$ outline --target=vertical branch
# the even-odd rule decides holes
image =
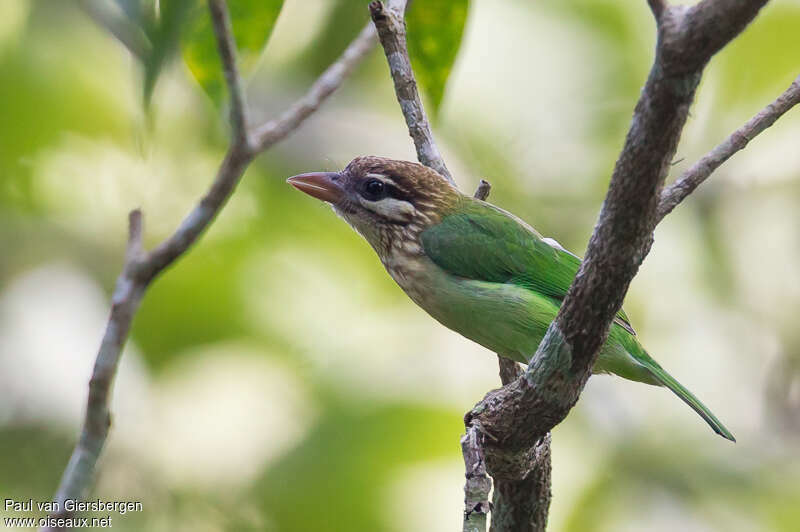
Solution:
[[[475,427],[470,427],[461,439],[462,453],[465,465],[465,505],[463,517],[463,532],[487,532],[488,513],[491,509],[489,499],[492,483],[486,472],[483,454],[482,446],[479,440],[482,436]],[[491,185],[488,181],[481,179],[474,195],[475,199],[483,200],[487,199],[491,189]],[[505,358],[498,356],[502,376]]]
[[[551,492],[551,435],[548,433],[536,443],[526,463],[519,464],[518,469],[525,475],[518,479],[512,479],[503,477],[495,478],[492,511],[491,532],[515,531],[531,531],[542,532],[546,529],[552,493]]]
[[[250,143],[248,135],[247,112],[246,102],[242,79],[238,70],[235,39],[226,2],[222,0],[208,0],[208,4],[220,58],[223,66],[223,71],[228,89],[230,101],[230,121],[233,133],[234,142],[250,151]]]
[[[492,513],[491,530],[545,530],[551,501],[551,436],[548,432],[536,445],[529,461],[520,463],[516,473],[508,476],[495,476],[494,481],[494,490],[491,508]],[[470,474],[476,470],[475,457],[480,457],[480,467],[476,476],[486,475],[482,444],[476,426],[468,426],[466,435],[462,439],[462,448],[467,472],[466,491],[465,529],[471,515],[469,510],[474,509],[478,520],[481,500],[475,494],[477,488],[483,488],[482,484]],[[504,387],[519,378],[524,372],[520,365],[513,360],[497,355],[501,381]],[[475,199],[486,200],[491,190],[491,184],[481,179],[474,195]],[[486,498],[492,482],[487,477]]]
[[[119,362],[122,348],[127,338],[132,319],[139,306],[146,282],[140,275],[139,266],[143,258],[142,241],[143,225],[142,214],[138,209],[129,214],[129,234],[124,268],[117,280],[112,296],[112,307],[106,328],[99,348],[90,382],[86,413],[79,441],[70,458],[54,498],[58,509],[57,516],[67,516],[63,505],[67,499],[80,499],[91,484],[95,466],[106,440],[110,426],[109,397]]]
[[[466,418],[467,426],[481,431],[486,470],[495,481],[496,499],[507,507],[503,514],[496,509],[492,521],[493,531],[544,531],[545,521],[520,508],[530,501],[526,498],[515,498],[520,492],[502,489],[501,482],[524,483],[526,490],[536,490],[536,477],[520,476],[521,464],[549,461],[544,457],[548,432],[565,418],[578,399],[614,316],[620,307],[628,286],[650,248],[662,184],[673,156],[704,68],[711,57],[737,35],[756,15],[766,0],[705,0],[689,8],[668,6],[662,1],[650,0],[650,5],[657,22],[658,36],[654,63],[635,110],[624,146],[614,169],[606,198],[584,259],[555,320],[550,326],[523,376],[501,389],[490,392]],[[549,494],[541,491],[542,501],[549,501]]]
[[[473,426],[461,439],[462,452],[465,464],[465,474],[466,480],[464,489],[465,495],[465,506],[463,518],[463,532],[487,532],[487,518],[491,507],[488,499],[492,484],[486,472],[482,447],[480,440],[483,436]]]
[[[429,123],[421,101],[408,53],[406,39],[406,28],[403,15],[406,2],[401,2],[397,9],[384,7],[381,1],[374,1],[369,4],[370,12],[387,59],[397,98],[415,146],[419,162],[434,169],[452,183],[455,183],[435,143]]]

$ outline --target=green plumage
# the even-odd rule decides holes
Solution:
[[[421,233],[420,238],[425,254],[443,273],[429,277],[433,286],[427,286],[419,304],[445,325],[506,357],[524,363],[533,355],[547,328],[555,317],[580,264],[580,259],[566,251],[544,241],[537,232],[512,215],[484,202],[462,195],[442,217],[438,224],[430,226]],[[613,373],[630,380],[666,386],[704,418],[715,432],[730,440],[735,438],[699,400],[658,365],[639,343],[624,313],[620,310],[592,371],[596,373]]]
[[[420,164],[371,156],[355,158],[343,171],[302,174],[288,179],[291,184],[305,193],[332,204],[335,210],[372,245],[391,276],[412,300],[443,325],[503,356],[522,363],[528,363],[555,317],[580,266],[580,259],[549,239],[545,239],[524,222],[497,207],[462,194],[435,171]],[[631,380],[667,387],[697,412],[719,435],[735,441],[733,436],[700,401],[654,361],[640,344],[624,312],[619,310],[593,368],[594,373],[612,373]]]

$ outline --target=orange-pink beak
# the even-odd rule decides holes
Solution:
[[[342,178],[339,173],[331,172],[317,172],[301,174],[288,178],[287,182],[299,190],[311,196],[323,201],[335,204],[341,200],[344,194],[344,191],[340,184]]]

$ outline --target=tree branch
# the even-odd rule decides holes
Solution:
[[[476,427],[471,427],[461,439],[462,452],[465,464],[466,478],[464,490],[465,494],[465,508],[463,518],[463,532],[487,532],[487,518],[491,507],[488,499],[492,484],[486,472],[483,454],[483,449],[480,443],[481,434]]]
[[[224,75],[230,99],[230,120],[234,139],[234,143],[246,147],[248,151],[251,145],[248,134],[246,101],[241,77],[238,69],[236,56],[237,50],[226,2],[222,0],[208,0],[208,5],[215,35],[219,54],[222,63]]]
[[[486,532],[488,527],[488,514],[491,509],[489,499],[492,483],[486,472],[483,455],[483,451],[480,441],[481,434],[476,427],[470,427],[461,439],[462,453],[465,465],[465,507],[463,517],[463,532]],[[482,178],[474,194],[475,199],[483,200],[487,199],[491,190],[491,184]],[[503,374],[517,367],[515,363],[498,355],[498,359],[500,366],[501,380],[506,384]],[[509,367],[506,362],[514,365]]]
[[[659,22],[667,6],[666,0],[647,0],[650,8],[657,23]]]
[[[499,357],[503,389],[491,392],[465,417],[466,433],[461,442],[466,469],[464,530],[486,530],[485,506],[490,484],[485,471],[492,475],[495,486],[492,531],[542,531],[546,526],[550,497],[550,431],[575,405],[630,283],[651,246],[653,230],[659,218],[657,214],[659,195],[704,67],[712,56],[743,30],[767,0],[705,0],[692,7],[671,7],[663,0],[647,0],[657,22],[658,36],[655,60],[632,121],[624,147],[613,172],[609,191],[583,262],[558,315],[534,355],[524,376],[516,364]],[[433,168],[445,167],[435,146],[417,91],[405,43],[405,26],[402,14],[385,10],[380,2],[371,2],[370,10],[387,58],[398,99],[421,162]],[[484,200],[490,190],[482,184],[474,196]]]
[[[542,531],[546,529],[551,497],[551,437],[549,432],[536,443],[531,453],[526,454],[527,460],[518,464],[518,470],[528,472],[525,476],[518,479],[495,477],[490,532],[537,530]]]
[[[259,150],[263,150],[281,140],[294,130],[307,118],[316,111],[319,107],[341,84],[372,48],[375,43],[375,29],[369,22],[350,44],[336,62],[326,69],[314,83],[303,97],[292,105],[281,115],[276,119],[269,121],[255,129],[253,133],[255,143]]]
[[[486,467],[493,478],[520,478],[521,468],[535,453],[537,442],[562,420],[577,401],[615,314],[620,308],[629,284],[649,250],[656,221],[659,195],[705,65],[715,53],[740,32],[755,16],[766,0],[706,0],[690,8],[675,6],[659,8],[661,2],[649,2],[657,18],[658,38],[654,63],[636,108],[624,146],[613,172],[608,192],[584,259],[555,320],[550,326],[523,376],[504,388],[489,393],[467,417],[468,426],[476,426],[482,433]],[[543,530],[535,523],[527,523],[520,530]]]
[[[142,250],[142,214],[137,209],[130,214],[129,239],[123,271],[118,278],[112,297],[112,308],[98,353],[90,382],[86,413],[80,435],[54,498],[62,510],[53,514],[64,518],[70,514],[62,509],[65,499],[81,499],[91,485],[98,459],[106,440],[110,425],[109,402],[110,392],[124,345],[133,319],[142,298],[151,281],[177,259],[187,252],[213,221],[235,189],[245,169],[256,155],[289,135],[338,87],[364,56],[374,41],[374,33],[365,29],[335,63],[328,68],[303,97],[279,118],[261,127],[256,150],[251,147],[238,125],[233,125],[234,134],[229,149],[209,189],[170,237],[149,253]],[[242,128],[246,123],[246,111],[241,92],[241,80],[236,69],[235,49],[224,0],[209,0],[232,102],[232,121],[240,120]]]
[[[108,434],[111,421],[108,405],[111,386],[116,373],[122,347],[125,343],[133,316],[138,308],[143,292],[143,288],[136,275],[137,266],[142,257],[142,239],[143,227],[142,214],[138,209],[129,214],[129,235],[124,268],[117,280],[112,296],[112,304],[110,316],[101,342],[90,382],[86,414],[79,441],[73,452],[63,475],[54,499],[62,511],[56,512],[56,516],[67,516],[68,512],[63,511],[65,500],[70,499],[79,499],[91,482],[95,466]]]
[[[768,105],[687,170],[672,184],[664,189],[659,202],[657,216],[658,223],[687,197],[719,167],[737,152],[745,148],[750,141],[773,124],[784,114],[800,102],[800,76],[798,76],[789,87],[778,98]]]
[[[487,180],[481,179],[477,188],[474,194],[474,198],[481,200],[486,200],[490,193],[491,189],[491,185]]]
[[[491,530],[543,530],[546,526],[551,498],[551,438],[548,432],[537,444],[529,462],[520,464],[521,473],[511,478],[498,477],[494,479],[494,489],[491,507],[492,514]],[[483,484],[479,479],[481,475],[486,475],[481,436],[476,426],[467,424],[467,431],[462,440],[462,451],[466,467],[465,503],[464,530],[485,530],[485,523],[480,520],[483,499],[478,499],[477,494],[484,495],[476,488],[482,488]],[[513,382],[524,373],[520,365],[513,360],[497,355],[501,382],[505,386]],[[487,199],[491,189],[490,183],[482,179],[473,197],[482,200]],[[471,476],[471,472],[478,470],[475,464],[476,458],[480,459],[478,474]],[[485,498],[488,498],[488,492],[492,482],[487,478]]]
[[[398,2],[398,8],[391,4],[387,9],[380,0],[369,3],[370,12],[387,59],[397,98],[405,119],[410,135],[414,142],[419,162],[437,171],[449,181],[455,183],[435,143],[429,123],[420,98],[407,49],[404,15],[406,1]]]

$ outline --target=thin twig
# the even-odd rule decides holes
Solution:
[[[406,39],[406,28],[403,14],[407,3],[403,0],[397,8],[393,4],[386,7],[379,1],[374,1],[369,4],[370,12],[387,59],[397,98],[415,146],[419,162],[434,169],[454,184],[456,184],[445,164],[432,135],[432,131],[421,101],[408,53]]]
[[[96,359],[90,382],[86,413],[79,440],[64,472],[54,499],[59,510],[53,513],[57,517],[65,517],[70,514],[64,510],[65,500],[80,498],[91,484],[96,464],[106,440],[111,422],[108,404],[110,392],[116,373],[121,351],[127,337],[133,316],[138,308],[144,289],[140,279],[136,274],[138,262],[142,257],[142,235],[143,231],[142,214],[138,209],[129,214],[129,235],[124,268],[117,280],[112,296],[111,311]],[[57,530],[46,526],[43,530]]]
[[[663,190],[658,207],[657,221],[659,222],[687,197],[720,166],[737,152],[745,148],[750,141],[773,124],[782,116],[800,102],[800,76],[798,76],[790,86],[775,100],[764,108],[717,146],[699,160],[679,177],[675,182]]]
[[[151,251],[147,259],[141,267],[148,281],[156,276],[190,248],[204,232],[222,208],[240,180],[244,170],[250,163],[254,154],[246,151],[236,144],[232,144],[221,165],[213,182],[208,190],[201,199],[184,219],[174,233]]]
[[[477,188],[474,194],[474,198],[481,200],[486,200],[490,193],[491,189],[491,185],[487,180],[481,179]]]
[[[148,254],[142,250],[142,215],[138,210],[131,212],[130,219],[129,240],[124,268],[118,279],[112,297],[112,307],[90,382],[86,413],[81,433],[54,498],[60,505],[61,511],[54,514],[60,517],[70,515],[63,511],[63,502],[68,499],[80,499],[91,485],[98,459],[108,434],[110,424],[109,401],[111,387],[131,323],[144,293],[152,280],[177,259],[186,253],[208,227],[221,210],[239,182],[244,171],[255,155],[281,140],[297,128],[342,82],[364,56],[374,41],[374,30],[365,30],[337,60],[311,87],[303,97],[279,118],[262,126],[257,149],[253,150],[242,135],[234,135],[229,149],[209,189],[178,227],[174,233]],[[229,65],[235,65],[235,51],[229,25],[220,17],[221,24],[215,24],[221,51],[224,46],[231,54]],[[225,71],[231,96],[242,86],[235,69]],[[215,16],[226,13],[225,3],[220,0],[210,0],[209,5],[213,13],[215,8],[222,9]],[[236,107],[246,113],[242,98]],[[230,80],[227,71],[233,74]]]
[[[212,21],[219,54],[222,63],[224,75],[228,89],[230,101],[230,120],[235,142],[249,149],[251,145],[248,137],[247,114],[247,106],[241,77],[238,70],[235,38],[233,32],[226,2],[222,0],[208,0],[208,5]]]
[[[362,60],[375,44],[375,29],[371,23],[366,25],[356,38],[348,46],[338,60],[326,69],[313,84],[304,96],[292,105],[276,119],[268,121],[254,130],[253,135],[258,150],[263,150],[281,140],[294,130],[309,116],[316,111],[323,102],[340,86],[343,81]]]

